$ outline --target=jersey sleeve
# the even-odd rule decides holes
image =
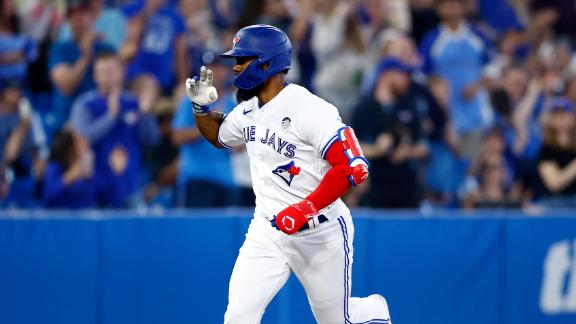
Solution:
[[[301,131],[306,141],[313,146],[320,155],[324,158],[327,150],[330,146],[337,138],[339,129],[345,126],[342,121],[337,109],[333,105],[326,104],[311,110],[302,124],[302,128]]]
[[[230,113],[226,115],[223,121],[220,126],[218,136],[219,143],[228,148],[238,146],[245,143],[244,141],[242,125],[242,121],[245,109],[254,109],[250,107],[251,100],[250,102],[244,102],[235,107]]]

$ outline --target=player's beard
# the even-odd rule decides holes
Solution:
[[[263,83],[259,85],[252,89],[248,90],[237,89],[236,94],[236,99],[238,103],[252,99],[253,97],[258,95],[264,86],[264,81]]]

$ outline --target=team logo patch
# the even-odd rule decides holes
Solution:
[[[233,39],[233,46],[231,47],[235,48],[237,43],[241,40],[240,39],[238,35],[235,35]]]
[[[288,117],[286,117],[282,119],[281,126],[282,130],[287,131],[291,124],[291,119]]]
[[[292,161],[284,165],[279,166],[271,172],[274,174],[278,176],[289,186],[290,186],[292,181],[294,177],[300,173],[300,167],[295,166],[295,163],[296,162]]]

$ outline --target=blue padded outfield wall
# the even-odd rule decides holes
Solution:
[[[190,212],[179,211],[145,215],[134,212],[31,212],[0,212],[0,324],[204,324],[221,323],[226,304],[228,279],[250,219],[250,212],[245,210],[205,210]],[[441,215],[421,216],[415,212],[362,211],[354,211],[356,234],[352,293],[358,297],[380,292],[388,298],[393,320],[396,324],[576,323],[576,218],[573,211],[559,212],[532,218],[518,213],[489,212],[472,214],[449,213]],[[263,324],[314,323],[304,292],[293,276],[264,315]]]

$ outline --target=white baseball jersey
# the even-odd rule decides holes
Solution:
[[[260,108],[257,96],[240,104],[224,119],[219,131],[219,140],[222,145],[229,147],[246,144],[250,160],[251,173],[253,186],[256,197],[255,216],[262,216],[270,220],[279,212],[288,206],[299,202],[315,190],[331,166],[323,159],[323,155],[336,138],[338,130],[345,126],[342,122],[336,107],[311,93],[303,87],[293,84],[289,84],[269,102]],[[332,206],[336,204],[346,208],[340,199],[321,212],[328,213]],[[289,171],[292,166],[302,169],[298,174]]]
[[[363,298],[350,298],[354,229],[349,210],[340,199],[321,211],[329,221],[291,235],[287,235],[271,226],[270,222],[278,212],[292,204],[298,203],[316,189],[331,166],[322,157],[337,137],[338,130],[344,126],[336,108],[297,85],[292,84],[287,86],[268,103],[260,107],[256,97],[237,106],[222,122],[219,132],[219,143],[229,147],[245,143],[250,160],[252,181],[256,199],[255,217],[252,221],[232,272],[229,288],[229,301],[224,319],[225,324],[259,323],[268,304],[285,283],[291,272],[295,273],[305,289],[316,321],[320,324],[340,324],[369,323],[391,324],[386,300],[378,294]]]

